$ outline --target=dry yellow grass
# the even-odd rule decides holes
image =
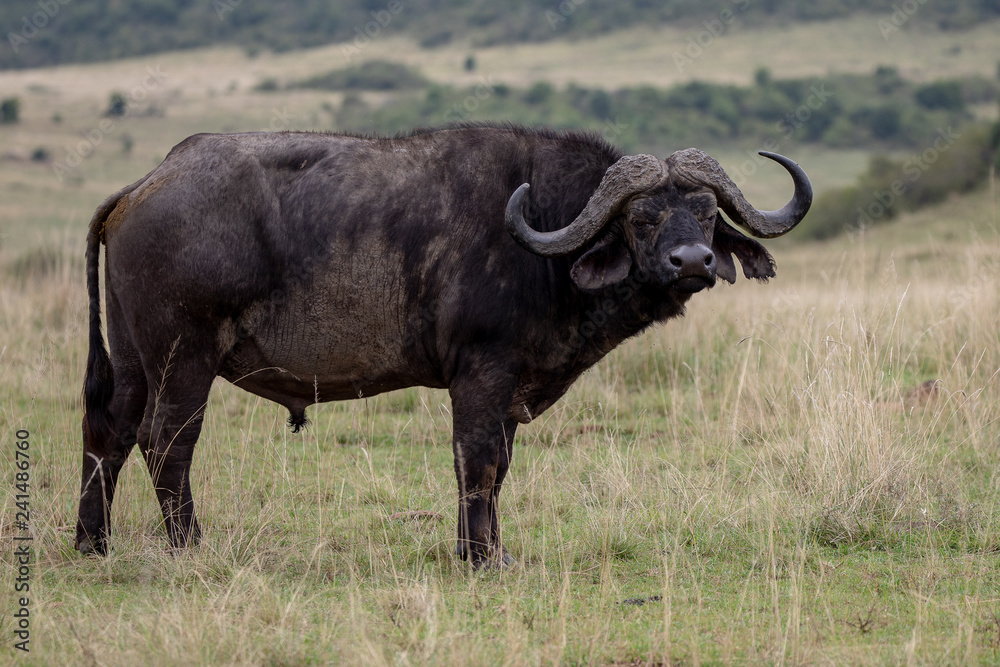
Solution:
[[[443,392],[415,389],[363,401],[313,407],[311,429],[299,437],[287,433],[282,410],[220,382],[213,392],[195,466],[195,493],[207,534],[203,546],[179,556],[168,553],[148,476],[139,460],[129,462],[115,512],[114,552],[108,559],[82,558],[70,548],[79,480],[78,387],[85,351],[85,300],[78,268],[63,258],[53,272],[0,287],[0,320],[6,333],[0,365],[0,432],[8,443],[18,427],[32,430],[34,565],[33,645],[38,663],[285,664],[332,661],[349,664],[588,663],[643,661],[872,664],[909,660],[929,664],[994,661],[997,644],[997,467],[1000,462],[1000,251],[995,202],[981,193],[835,244],[776,245],[780,276],[767,287],[743,282],[696,297],[687,318],[654,330],[612,354],[537,423],[522,429],[505,505],[504,534],[523,567],[501,575],[472,573],[451,555],[453,502],[447,397]],[[12,491],[8,487],[0,525],[1,576],[11,581]],[[931,378],[940,382],[935,397],[913,404],[910,392]],[[443,522],[392,515],[415,510],[445,515]]]

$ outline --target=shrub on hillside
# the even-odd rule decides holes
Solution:
[[[118,117],[125,115],[128,105],[124,94],[117,92],[112,92],[109,96],[108,108],[105,110],[104,115]]]
[[[19,122],[20,101],[17,97],[5,98],[0,104],[0,123],[10,124]]]
[[[940,81],[924,85],[916,89],[914,96],[919,105],[929,110],[964,111],[965,107],[965,101],[962,94],[962,87],[957,81]]]
[[[867,172],[860,177],[856,185],[827,192],[817,197],[809,214],[800,226],[801,233],[812,238],[827,238],[848,230],[859,229],[891,219],[901,212],[914,210],[943,201],[951,194],[971,191],[986,181],[1000,145],[1000,123],[993,127],[985,125],[970,126],[959,134],[948,134],[943,131],[934,137],[926,149],[901,160],[895,160],[883,155],[873,156]]]
[[[468,87],[429,85],[422,90],[394,95],[361,116],[346,115],[337,130],[393,132],[456,121],[498,120],[526,124],[545,124],[560,128],[598,130],[628,152],[668,152],[690,145],[717,146],[739,144],[748,147],[776,142],[788,149],[797,142],[814,142],[833,147],[861,147],[867,150],[922,150],[938,128],[952,128],[959,133],[973,119],[970,113],[926,109],[914,103],[915,84],[901,79],[892,68],[879,68],[873,75],[837,75],[821,78],[775,80],[763,78],[756,86],[741,86],[694,81],[667,88],[647,86],[606,90],[571,84],[561,89],[546,81],[537,81],[526,88],[515,89],[484,79],[479,85]],[[981,98],[996,86],[990,82],[965,78],[954,81],[966,96]]]
[[[296,83],[291,87],[331,90],[368,90],[385,91],[423,88],[428,84],[427,80],[417,72],[401,64],[377,60],[372,60],[360,65],[331,71]]]

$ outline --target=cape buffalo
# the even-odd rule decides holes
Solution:
[[[719,213],[758,239],[784,235],[804,217],[813,198],[809,180],[797,163],[777,154],[761,153],[786,168],[794,184],[794,197],[778,212],[754,209],[715,160],[697,149],[679,150],[664,160],[648,155],[625,155],[596,135],[509,126],[461,125],[389,137],[293,132],[194,135],[177,145],[154,171],[105,200],[91,221],[86,247],[90,337],[84,392],[82,488],[75,546],[82,552],[107,553],[108,517],[120,469],[137,442],[152,477],[172,546],[185,546],[199,538],[189,482],[190,466],[211,385],[216,376],[288,408],[295,429],[304,425],[307,405],[354,398],[411,386],[447,388],[452,402],[454,463],[458,488],[458,553],[478,566],[513,563],[500,541],[497,499],[510,463],[516,426],[530,422],[560,398],[580,375],[618,345],[654,323],[681,315],[691,294],[736,277],[735,255],[747,277],[765,281],[774,275],[774,261],[762,245],[732,228]],[[108,351],[102,337],[98,268],[101,243],[106,246],[105,272]]]

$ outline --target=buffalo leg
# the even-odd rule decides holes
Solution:
[[[190,469],[195,445],[200,434],[204,410],[214,376],[213,370],[205,365],[206,355],[188,351],[171,355],[177,360],[159,372],[159,383],[155,383],[149,377],[151,390],[147,400],[145,416],[140,429],[138,441],[146,462],[164,518],[167,534],[172,546],[178,548],[197,543],[200,537],[200,530],[195,515],[190,485]]]
[[[509,463],[508,432],[512,439],[514,428],[510,426],[506,414],[513,388],[513,380],[495,382],[488,384],[475,380],[455,383],[450,390],[453,407],[453,444],[459,501],[457,553],[465,560],[471,560],[475,567],[505,564],[504,552],[499,541],[500,532],[495,500]]]
[[[131,341],[113,293],[108,292],[108,339],[114,374],[114,392],[109,408],[116,433],[111,443],[104,443],[104,451],[92,451],[84,444],[81,491],[75,547],[83,553],[95,552],[102,555],[107,553],[107,539],[110,533],[110,513],[119,474],[136,442],[137,430],[142,419],[147,396],[147,383],[138,353]]]
[[[503,442],[500,450],[496,477],[491,496],[489,509],[491,528],[490,533],[491,537],[490,541],[491,547],[496,555],[500,565],[505,566],[513,565],[515,560],[504,547],[501,540],[499,509],[499,495],[513,456],[513,443],[517,422],[512,419],[505,419],[504,424]]]

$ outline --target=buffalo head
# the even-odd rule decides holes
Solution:
[[[539,232],[527,224],[523,211],[529,184],[522,184],[509,199],[506,210],[506,225],[514,239],[531,252],[548,257],[566,256],[585,249],[572,265],[571,276],[577,286],[586,291],[600,290],[625,279],[634,268],[650,278],[653,286],[688,294],[713,286],[718,278],[734,283],[736,276],[733,254],[740,260],[746,277],[764,280],[774,276],[774,261],[762,245],[731,228],[718,212],[720,208],[734,224],[756,238],[770,238],[786,234],[802,220],[811,205],[812,191],[808,177],[794,161],[774,153],[760,152],[783,166],[791,175],[795,188],[793,198],[779,211],[761,211],[751,206],[717,161],[698,149],[676,151],[664,161],[650,155],[624,156],[611,166],[579,216],[568,226],[551,232]]]

